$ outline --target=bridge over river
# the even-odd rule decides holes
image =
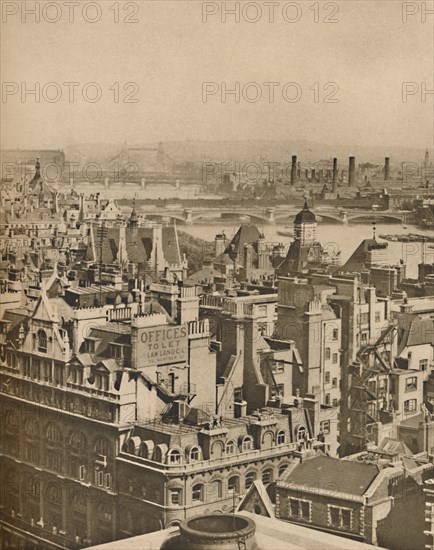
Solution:
[[[224,220],[235,220],[241,222],[250,221],[254,223],[281,224],[289,224],[293,222],[295,216],[300,210],[301,206],[251,207],[243,207],[239,205],[231,209],[226,206],[214,207],[195,207],[187,208],[169,205],[164,208],[160,207],[144,206],[140,208],[141,212],[146,214],[147,218],[162,221],[174,221],[187,225],[209,223]],[[360,223],[372,221],[380,222],[399,223],[405,221],[407,212],[348,209],[343,209],[317,206],[314,211],[319,222],[343,224],[352,223]]]

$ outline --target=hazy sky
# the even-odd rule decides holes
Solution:
[[[433,16],[428,14],[424,23],[420,12],[403,21],[403,4],[400,0],[351,1],[320,3],[316,14],[314,1],[281,2],[275,7],[274,22],[269,21],[269,8],[261,3],[262,16],[254,4],[246,11],[244,2],[154,1],[116,2],[112,0],[93,2],[99,5],[101,20],[93,23],[83,20],[82,1],[75,11],[74,21],[70,23],[67,2],[56,1],[43,12],[44,2],[38,2],[42,20],[36,24],[33,15],[22,13],[21,2],[2,1],[2,147],[60,148],[81,142],[140,142],[199,139],[301,139],[332,144],[385,144],[421,147],[431,146],[433,138],[433,95],[428,94],[422,103],[422,82],[428,91],[433,88]],[[259,89],[263,96],[256,102],[248,102],[241,93],[239,103],[229,94],[226,103],[222,103],[221,90],[223,82],[232,90],[239,81],[241,90],[246,83],[256,82],[245,91],[252,100]],[[85,101],[82,95],[84,84],[95,81],[102,90],[101,100],[95,103]],[[298,101],[289,104],[282,96],[284,84],[296,81],[302,94]],[[42,92],[48,82],[57,82],[62,95],[57,103],[49,103]],[[402,102],[402,82],[416,82],[420,91]],[[322,89],[329,81],[338,84],[337,103],[323,103],[324,96],[335,88]],[[122,103],[127,91],[121,88],[128,82],[136,83],[135,103]],[[241,14],[239,23],[230,15],[223,21],[222,9],[239,5]],[[40,83],[40,101],[29,95],[22,101],[20,93],[35,86],[36,81]],[[202,101],[203,82],[215,82],[209,89],[217,92]],[[77,82],[72,103],[68,102],[68,89],[63,82]],[[112,86],[117,81],[120,85],[120,101],[115,104]],[[55,98],[59,91],[53,86],[44,90],[49,99]],[[267,82],[274,82],[274,102],[270,102]],[[89,5],[85,14],[89,19],[96,16],[96,8]],[[203,22],[203,9],[219,11]],[[296,87],[286,87],[287,97],[296,98]],[[314,82],[320,88],[319,103],[314,102]],[[113,22],[116,14],[110,6],[119,6],[120,23]],[[128,15],[138,23],[122,23]],[[338,23],[324,23],[327,14]],[[92,98],[96,89],[89,87],[87,97]],[[419,8],[419,3],[412,2],[408,10]],[[54,19],[60,15],[60,21],[51,23],[43,19]],[[256,16],[260,18],[256,23],[245,21]],[[284,19],[300,19],[292,24]],[[28,1],[28,10],[36,4]]]

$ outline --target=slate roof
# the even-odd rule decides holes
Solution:
[[[319,482],[321,487],[334,487],[339,492],[350,494],[358,496],[362,496],[377,476],[380,470],[376,465],[343,460],[326,456],[318,456],[300,464],[288,474],[284,481],[297,486],[317,487]]]
[[[253,224],[242,224],[226,248],[224,253],[229,255],[233,258],[243,253],[243,249],[245,244],[249,244],[254,242],[258,240],[261,236],[259,229]]]
[[[408,324],[405,327],[399,343],[399,348],[398,353],[400,353],[407,347],[408,347],[426,344],[434,344],[434,319],[421,319],[417,317]]]
[[[345,272],[359,272],[364,270],[367,266],[368,256],[368,252],[374,249],[386,249],[389,245],[386,243],[380,243],[373,239],[364,239],[353,253],[346,263],[342,266],[337,267],[336,271]]]
[[[315,222],[316,222],[316,217],[314,213],[310,210],[307,204],[307,201],[305,201],[303,209],[297,214],[294,220],[294,224],[310,223]]]

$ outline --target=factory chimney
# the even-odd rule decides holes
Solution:
[[[349,160],[349,169],[348,182],[348,186],[351,187],[355,186],[355,157],[350,155]]]
[[[384,177],[384,181],[389,181],[390,177],[390,157],[385,157],[385,164]]]
[[[338,176],[337,169],[337,158],[333,158],[333,170],[332,175],[333,189],[333,193],[336,193],[337,191],[337,180]]]
[[[292,156],[291,170],[291,174],[290,178],[291,184],[294,184],[296,182],[297,176],[297,156],[295,155]]]

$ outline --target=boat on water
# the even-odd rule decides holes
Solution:
[[[409,233],[410,234],[398,235],[387,235],[381,234],[378,236],[382,239],[393,242],[434,242],[434,237],[419,234]]]

